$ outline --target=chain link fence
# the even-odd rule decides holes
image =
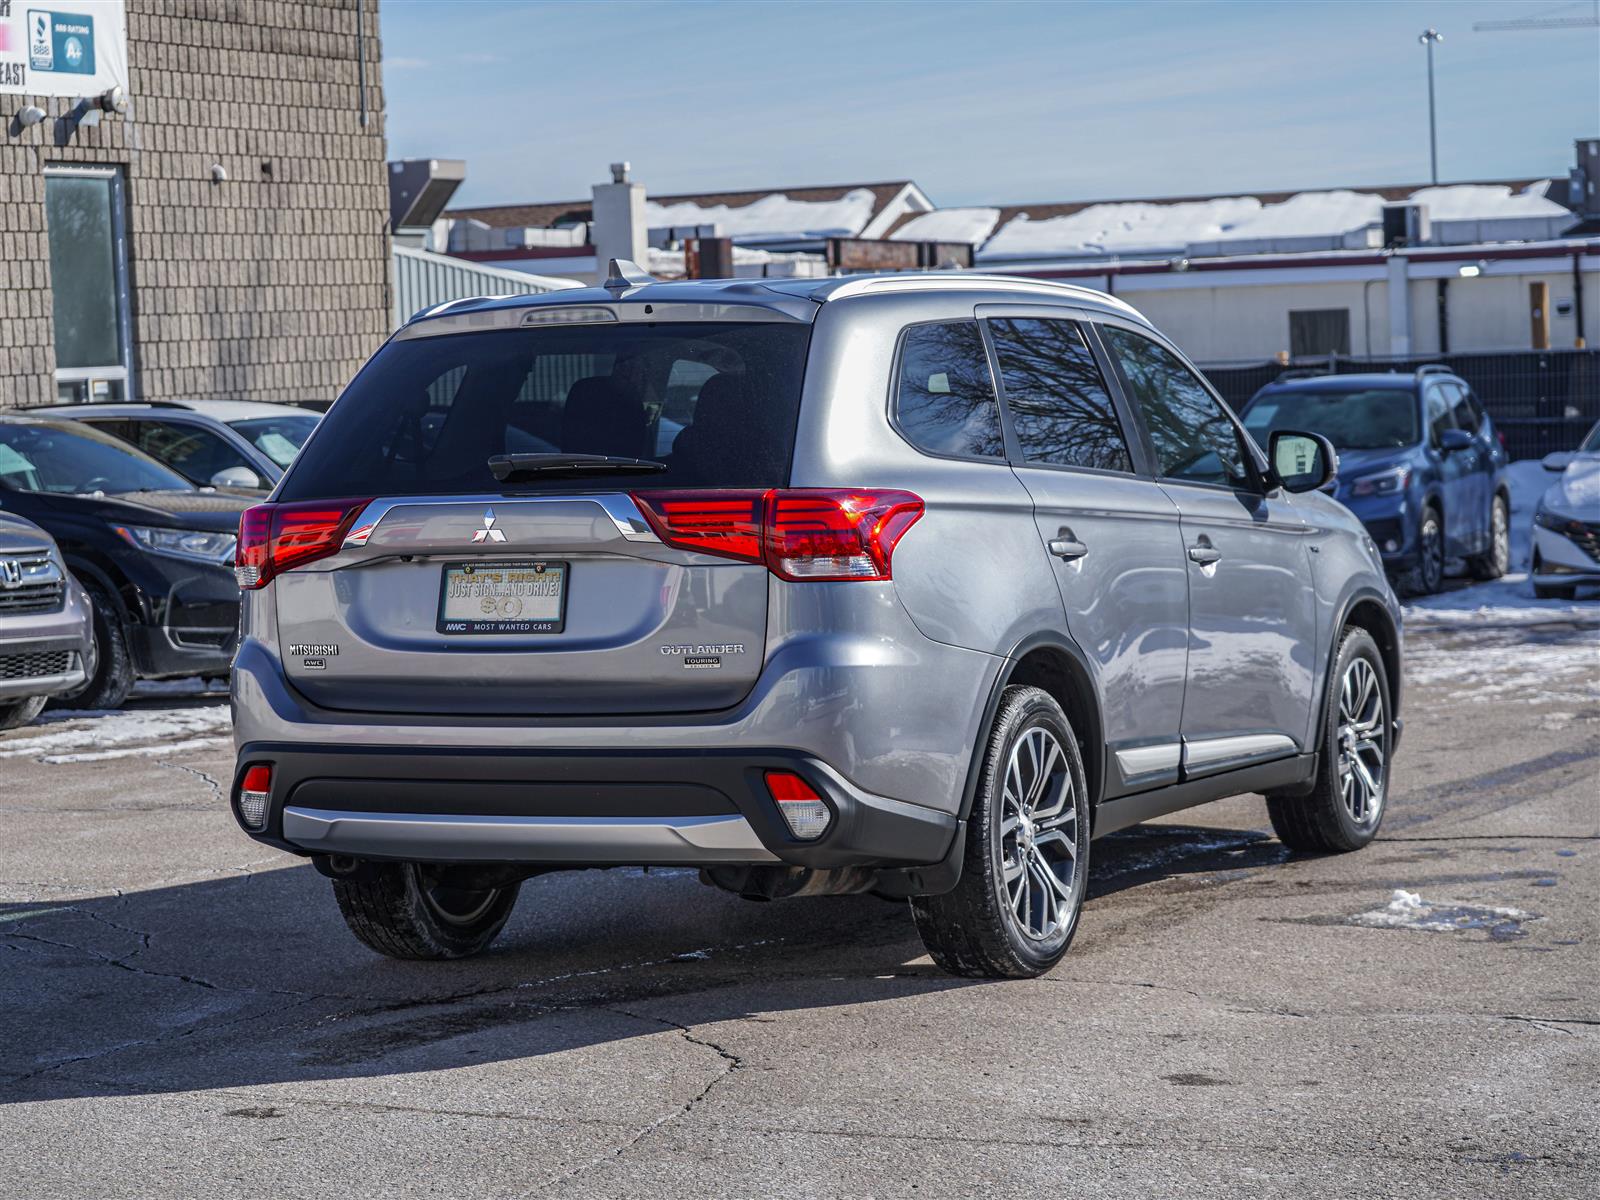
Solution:
[[[1261,388],[1286,374],[1414,373],[1419,366],[1437,364],[1447,367],[1470,385],[1502,432],[1512,459],[1537,458],[1551,452],[1574,449],[1600,416],[1600,350],[1555,350],[1494,353],[1466,353],[1396,358],[1330,359],[1301,360],[1291,363],[1219,364],[1203,368],[1209,380],[1237,411]]]

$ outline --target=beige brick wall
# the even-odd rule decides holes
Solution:
[[[363,0],[368,122],[359,124],[357,0],[127,0],[130,113],[73,129],[58,120],[73,100],[0,95],[0,407],[53,403],[55,366],[43,171],[50,164],[116,164],[125,172],[135,378],[139,399],[215,397],[279,401],[330,400],[388,332],[390,322],[388,212],[377,0]],[[40,125],[18,130],[12,114],[31,102],[49,114]],[[212,164],[226,168],[226,182],[212,182]]]

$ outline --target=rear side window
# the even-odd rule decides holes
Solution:
[[[1129,394],[1141,413],[1151,437],[1161,475],[1172,480],[1247,489],[1253,485],[1238,432],[1222,406],[1199,379],[1181,360],[1153,340],[1120,328],[1102,326],[1102,332],[1127,381]]]
[[[896,400],[896,422],[903,433],[915,446],[937,455],[1003,459],[1004,451],[993,381],[977,321],[957,321],[910,326],[905,332],[902,344]]]
[[[635,486],[772,487],[787,483],[810,327],[776,322],[593,324],[475,332],[395,340],[379,351],[324,418],[290,469],[279,495],[284,501],[332,497],[576,490]],[[494,454],[558,452],[647,459],[663,462],[665,471],[644,475],[526,477],[501,485],[486,465]]]
[[[990,321],[1008,411],[1026,461],[1130,472],[1133,464],[1121,424],[1100,369],[1077,323],[1063,320],[1010,319]]]

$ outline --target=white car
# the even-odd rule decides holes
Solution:
[[[144,450],[197,485],[266,492],[274,486],[320,419],[320,413],[290,405],[234,400],[191,400],[67,405],[42,410],[42,415],[65,417],[90,424]]]
[[[1562,475],[1541,497],[1533,518],[1532,578],[1537,597],[1572,599],[1579,584],[1600,585],[1600,422],[1592,428],[1575,452],[1552,453],[1543,459],[1545,469]]]

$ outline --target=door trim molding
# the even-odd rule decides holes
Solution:
[[[1287,735],[1279,733],[1255,733],[1193,740],[1184,738],[1182,750],[1184,777],[1190,778],[1253,763],[1289,756],[1297,752],[1296,742]]]

